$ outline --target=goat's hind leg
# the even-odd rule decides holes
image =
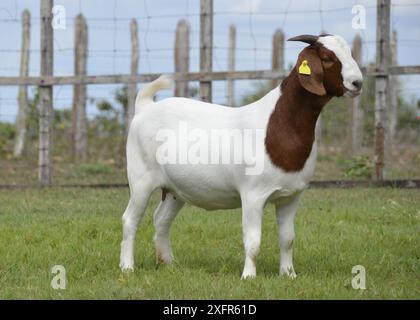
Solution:
[[[154,189],[147,179],[142,179],[141,182],[136,183],[134,186],[130,185],[130,191],[131,193],[128,205],[122,217],[123,231],[123,239],[121,244],[120,267],[123,272],[133,271],[134,267],[134,242],[137,229],[145,213],[150,196]]]
[[[173,257],[170,240],[170,227],[176,216],[184,204],[184,202],[175,198],[174,196],[168,193],[164,197],[157,208],[154,213],[154,223],[156,231],[154,239],[155,243],[156,255],[157,264],[162,263],[167,264],[172,263]]]

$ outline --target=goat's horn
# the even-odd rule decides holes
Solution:
[[[304,42],[309,44],[313,44],[318,40],[318,36],[310,35],[301,35],[299,36],[293,37],[288,39],[287,41],[299,41]]]

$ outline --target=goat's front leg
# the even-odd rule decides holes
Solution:
[[[276,211],[279,233],[280,255],[280,275],[286,274],[291,278],[295,278],[296,276],[293,265],[293,244],[295,235],[294,228],[294,220],[298,205],[300,194],[292,197],[285,202],[278,203],[276,206]]]
[[[242,275],[242,279],[251,278],[256,277],[256,259],[259,253],[260,249],[261,233],[261,229],[264,205],[263,203],[254,202],[254,199],[247,200],[242,200],[242,217],[243,233],[243,237],[245,252],[245,263]]]

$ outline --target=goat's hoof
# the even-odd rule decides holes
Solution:
[[[173,258],[172,254],[168,254],[166,255],[159,253],[157,253],[156,256],[156,264],[159,265],[170,265],[172,263],[173,259]]]
[[[134,272],[134,267],[131,265],[126,265],[121,263],[120,266],[120,268],[122,272],[127,274],[130,273]]]
[[[295,279],[297,276],[293,268],[294,267],[282,267],[280,270],[280,276],[286,276],[290,278],[291,279]]]
[[[256,273],[252,273],[244,272],[241,277],[241,280],[252,279],[256,277]]]

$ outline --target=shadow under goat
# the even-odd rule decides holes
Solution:
[[[172,222],[185,202],[208,210],[242,208],[243,239],[245,250],[245,263],[241,278],[256,277],[256,259],[260,249],[261,229],[264,207],[269,203],[274,204],[279,228],[280,260],[280,273],[293,277],[297,276],[293,267],[294,219],[301,194],[307,187],[314,172],[317,152],[315,126],[320,112],[332,97],[360,95],[362,84],[362,74],[351,54],[350,48],[342,37],[330,35],[302,35],[288,40],[309,43],[299,54],[295,67],[279,86],[256,102],[239,108],[234,108],[183,98],[173,97],[154,103],[153,98],[157,91],[170,87],[173,82],[169,76],[162,76],[145,87],[136,97],[135,116],[130,126],[127,143],[127,167],[131,198],[123,215],[123,240],[121,246],[120,266],[123,271],[131,271],[134,267],[134,241],[138,226],[144,215],[151,194],[155,189],[162,188],[162,199],[154,214],[156,255],[158,263],[170,263],[173,259],[169,235]],[[243,139],[235,140],[236,144],[220,150],[220,146],[206,140],[216,130],[222,131],[229,141],[238,132],[244,134]],[[255,166],[251,169],[248,162],[229,156],[221,163],[215,160],[225,159],[223,152],[250,148],[255,151]],[[198,149],[191,150],[196,140],[202,141]],[[195,157],[197,150],[208,154]]]

